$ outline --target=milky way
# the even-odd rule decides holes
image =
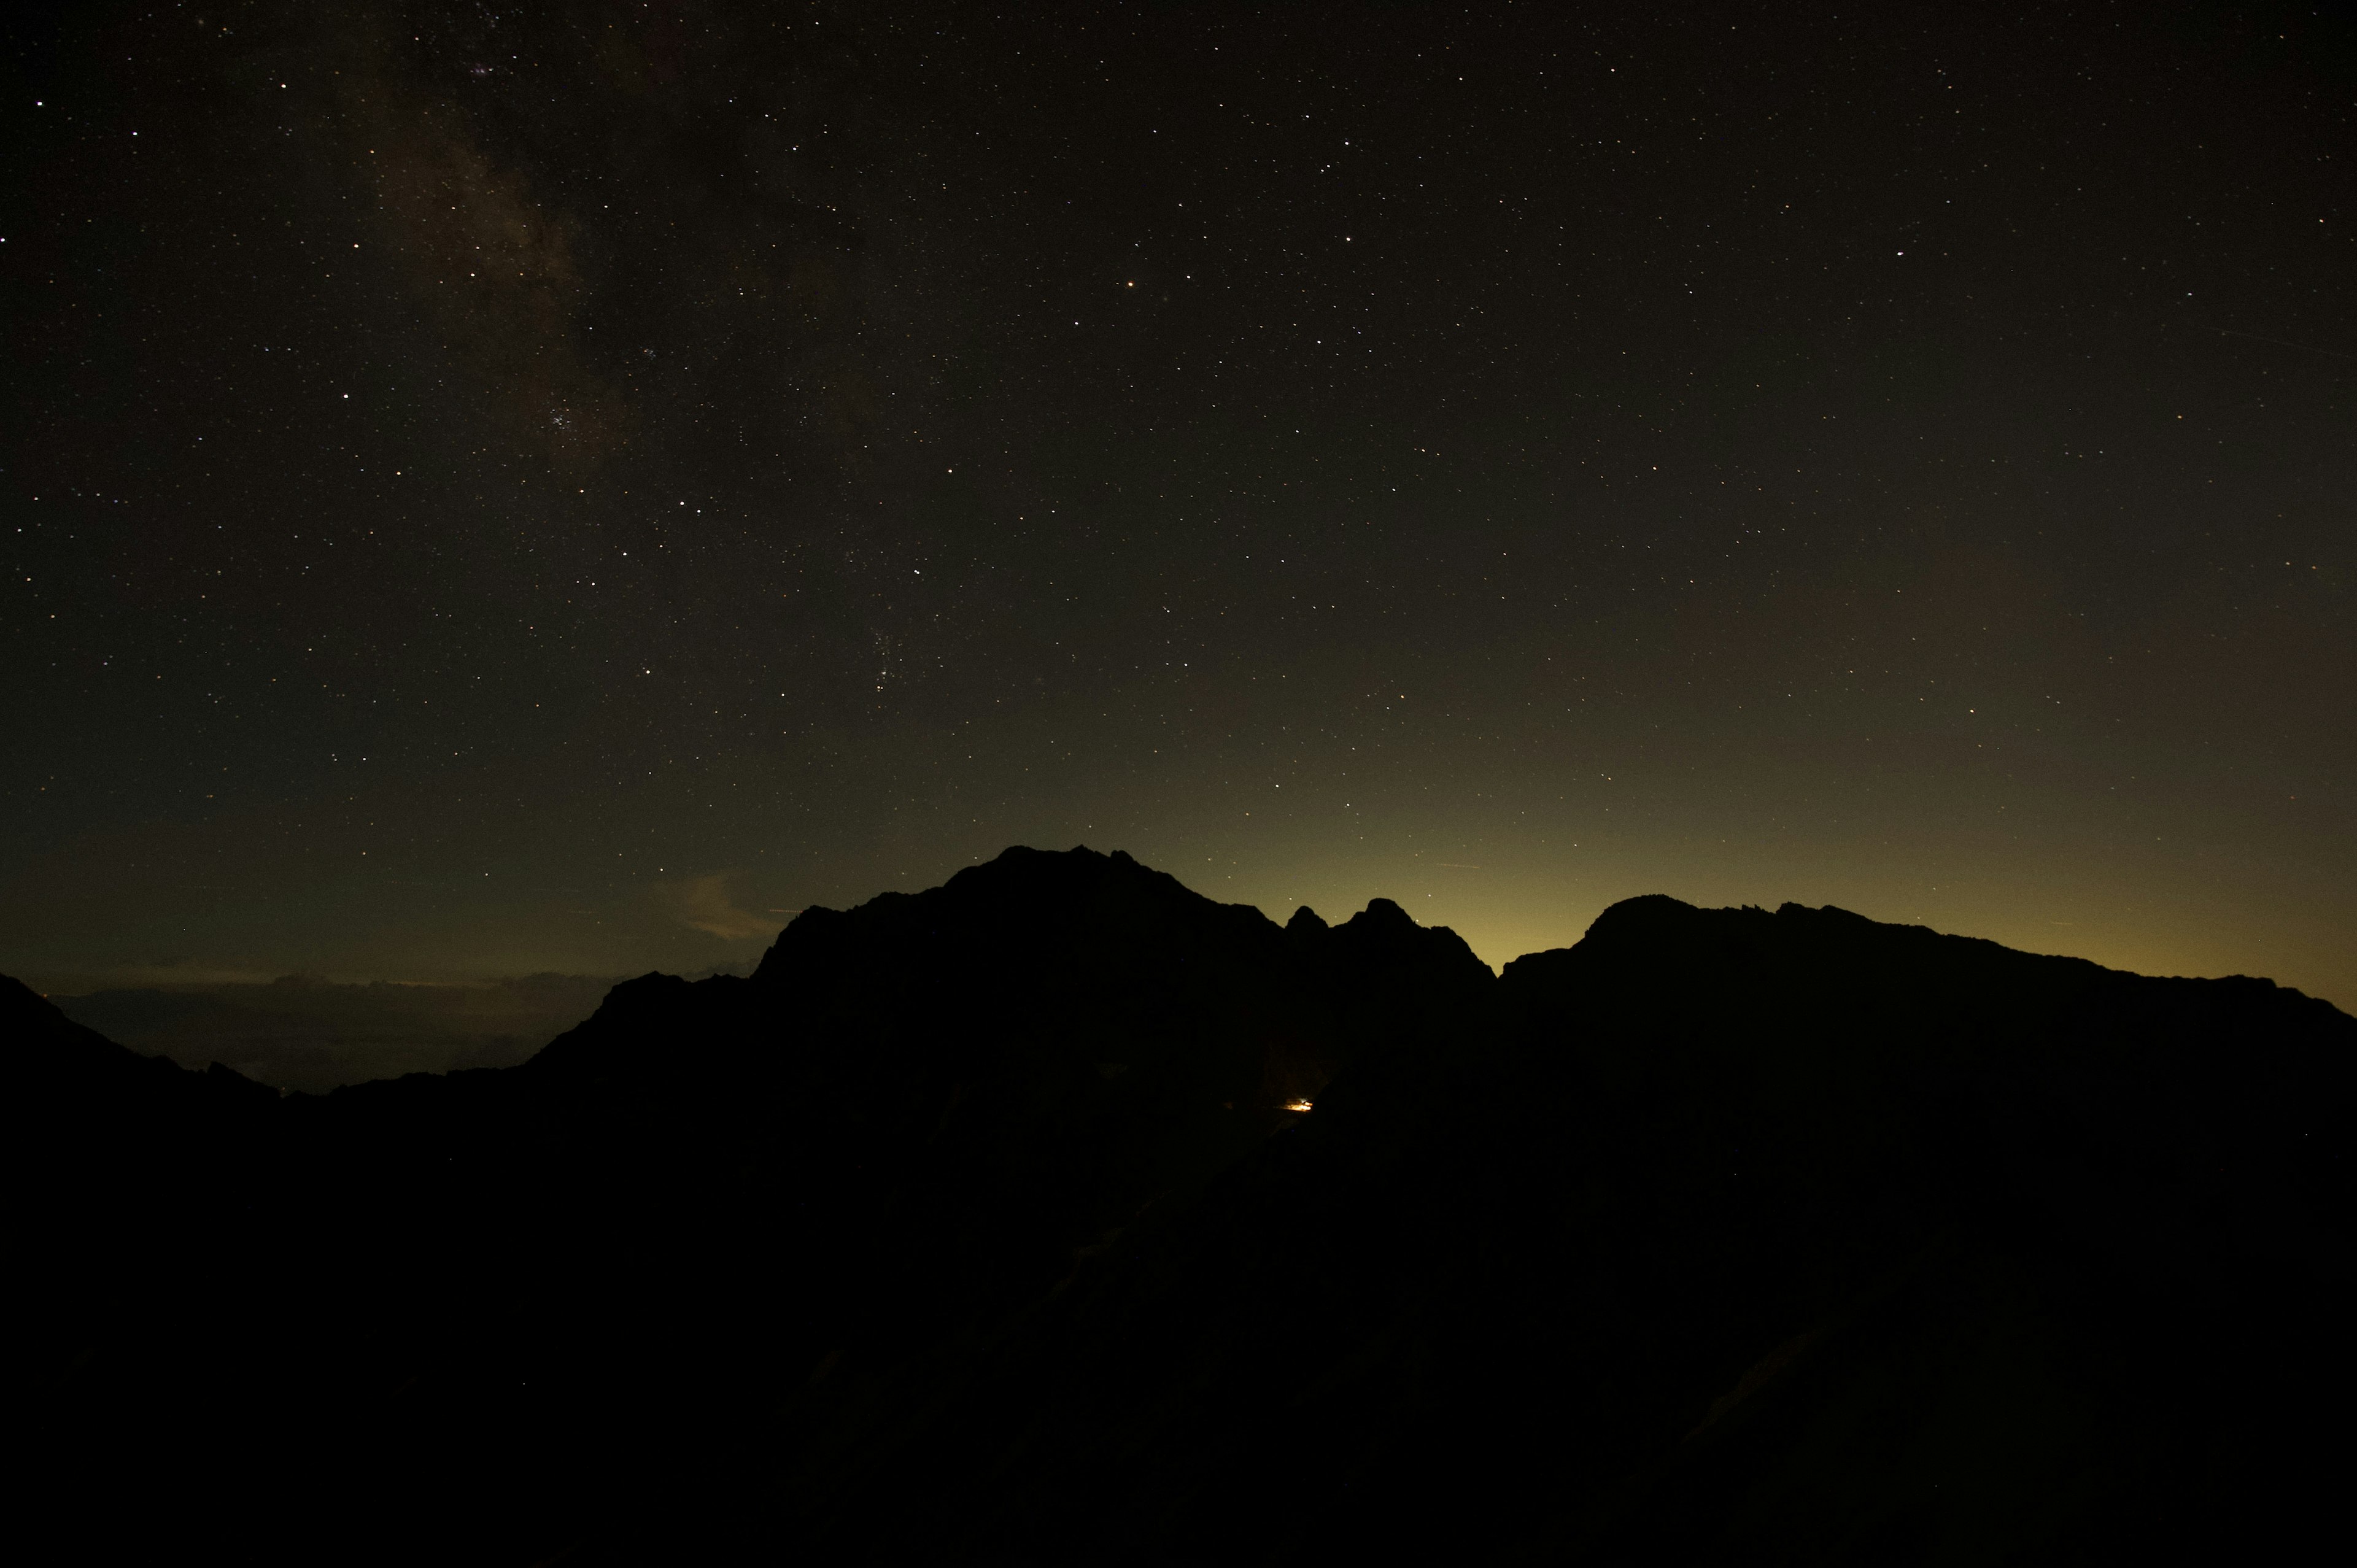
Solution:
[[[1655,20],[1552,8],[415,5],[92,8],[16,33],[8,134],[7,713],[0,970],[55,978],[307,969],[351,979],[741,965],[795,908],[930,883],[1012,842],[1125,848],[1219,897],[1344,913],[1379,894],[1461,929],[1491,961],[1566,940],[1619,896],[1827,903],[2149,970],[2255,972],[2357,999],[2352,555],[2357,334],[2348,25],[2289,7],[2222,16],[1984,16],[1728,6]]]

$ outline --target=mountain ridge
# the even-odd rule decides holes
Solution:
[[[630,980],[526,1064],[291,1095],[104,1050],[22,987],[0,987],[0,1016],[40,1114],[17,1118],[46,1207],[36,1238],[41,1413],[61,1432],[49,1487],[104,1514],[116,1541],[236,1540],[252,1557],[458,1555],[485,1563],[785,1553],[834,1560],[1334,1560],[1400,1549],[1500,1561],[1818,1561],[1992,1551],[2057,1563],[2255,1540],[2254,1505],[2289,1533],[2319,1480],[2306,1400],[2341,1383],[2328,1346],[2350,1276],[2347,1135],[2357,1020],[2271,982],[2158,980],[1823,908],[1705,910],[1657,897],[1614,905],[1577,942],[1489,971],[1457,937],[1380,899],[1340,924],[1216,903],[1125,855],[1016,849],[927,890],[796,917],[748,978]],[[125,1409],[179,1473],[145,1468],[136,1508],[87,1464]],[[291,1504],[263,1520],[230,1479],[261,1465]],[[2177,1404],[2141,1391],[2134,1369],[2172,1357]]]

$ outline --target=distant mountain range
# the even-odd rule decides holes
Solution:
[[[1013,850],[928,892],[801,914],[748,979],[635,979],[526,1063],[295,1095],[125,1051],[13,982],[0,983],[18,1182],[27,1485],[16,1533],[69,1558],[513,1563],[1049,1562],[2052,1563],[2273,1560],[2338,1532],[2352,1258],[2349,1148],[2357,1019],[2266,980],[2154,980],[1821,908],[1704,910],[1656,897],[1613,906],[1577,945],[1488,971],[1458,938],[1380,899],[1340,925],[1213,903],[1125,855]]]
[[[68,1017],[145,1055],[160,1055],[199,1069],[216,1060],[274,1088],[316,1093],[380,1078],[518,1064],[590,1013],[619,977],[543,973],[474,983],[335,983],[299,974],[268,980],[86,986],[81,994],[48,993]]]

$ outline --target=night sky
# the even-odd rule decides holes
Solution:
[[[2357,1005],[2357,30],[2325,7],[405,5],[360,3],[55,8],[9,22],[0,254],[7,312],[0,969],[51,987],[305,972],[358,981],[741,966],[801,908],[926,886],[1012,843],[1126,850],[1217,898],[1343,916],[1379,894],[1460,931],[1489,961],[1569,941],[1611,900],[1656,890],[1708,904],[1802,900],[2162,973],[2257,972]]]

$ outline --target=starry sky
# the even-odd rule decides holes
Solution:
[[[1534,5],[246,3],[27,8],[8,28],[0,268],[7,307],[0,969],[53,986],[316,973],[350,982],[741,966],[802,907],[926,886],[1012,843],[1127,850],[1218,898],[1344,915],[1378,894],[1462,932],[1491,962],[1570,941],[1611,900],[1655,890],[1706,903],[1824,903],[2158,972],[2259,972],[2357,1006],[2357,70],[2348,14],[2319,6]]]

